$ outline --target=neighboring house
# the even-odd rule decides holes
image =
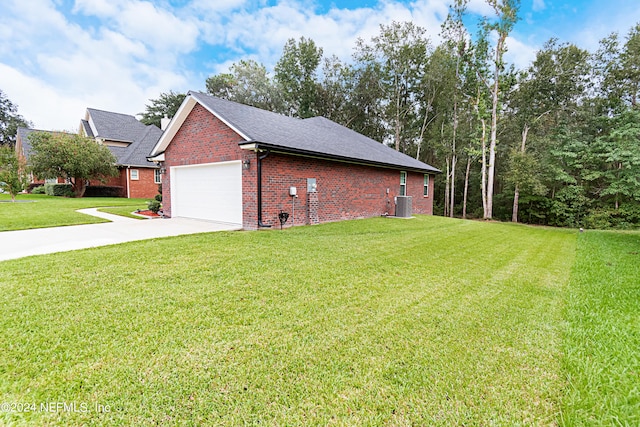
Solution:
[[[411,196],[413,213],[432,214],[433,202],[433,176],[441,171],[322,117],[297,119],[190,91],[177,113],[152,151],[150,157],[162,166],[163,209],[166,216],[198,218],[241,225],[246,229],[255,229],[265,226],[280,226],[279,213],[284,212],[290,214],[286,225],[299,225],[396,214],[396,200],[408,200],[400,196]]]
[[[25,127],[19,127],[17,131],[15,148],[17,155],[27,161],[31,152],[31,144],[29,140],[29,135],[34,132],[54,133],[51,131],[42,130],[23,128]],[[62,178],[42,180],[31,175],[31,187],[48,183],[63,183],[66,181]]]
[[[116,157],[119,176],[110,179],[107,183],[91,182],[91,185],[100,185],[117,186],[122,188],[122,196],[129,198],[153,198],[158,192],[158,186],[161,180],[159,167],[155,163],[148,161],[147,157],[162,135],[162,130],[153,125],[146,125],[137,120],[134,116],[88,108],[84,119],[80,122],[79,134],[93,138],[99,143],[106,145]]]

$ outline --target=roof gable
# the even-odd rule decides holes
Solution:
[[[107,145],[116,158],[119,166],[158,167],[152,162],[148,161],[147,157],[162,135],[162,131],[156,125],[146,125],[137,120],[134,116],[88,108],[85,120],[81,120],[81,126],[87,135],[101,141],[111,141],[127,143],[129,146],[111,146]]]
[[[439,173],[437,169],[397,151],[381,143],[323,117],[317,117],[306,119],[299,119],[222,99],[198,92],[189,92],[173,120],[150,154],[154,156],[163,153],[196,103],[200,104],[230,127],[244,139],[240,144],[257,144],[265,148],[297,154],[314,156],[356,163],[362,163],[402,169],[406,169],[430,173]]]

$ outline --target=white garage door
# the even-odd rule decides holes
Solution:
[[[242,173],[240,161],[172,167],[170,171],[172,216],[200,219],[242,225]]]

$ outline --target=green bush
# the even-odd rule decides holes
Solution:
[[[95,186],[93,185],[86,188],[84,196],[87,197],[122,197],[125,192],[123,186]]]
[[[159,202],[162,202],[162,194],[159,194],[155,195],[155,200]]]
[[[31,190],[31,194],[46,194],[45,191],[45,187],[42,185],[35,187]]]
[[[45,194],[52,196],[73,197],[72,184],[60,184],[48,183],[44,185],[45,189]]]
[[[148,208],[151,212],[156,213],[161,209],[161,204],[157,199],[156,201],[155,199],[148,202]]]
[[[592,229],[632,229],[640,227],[640,208],[630,204],[626,205],[622,205],[619,209],[607,208],[592,209],[584,219],[583,222],[584,227]]]

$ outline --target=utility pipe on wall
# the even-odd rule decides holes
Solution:
[[[262,218],[262,160],[266,158],[270,153],[269,149],[263,154],[257,153],[257,205],[258,227],[270,228],[271,225],[263,223]]]

